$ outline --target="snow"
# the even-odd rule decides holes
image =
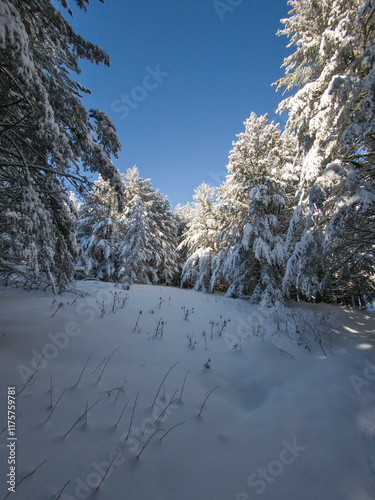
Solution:
[[[370,500],[375,498],[375,370],[374,313],[341,308],[337,306],[296,304],[264,310],[243,300],[179,289],[147,285],[134,285],[127,291],[113,285],[90,281],[77,283],[87,296],[64,294],[55,298],[50,291],[29,292],[9,287],[1,287],[0,373],[1,379],[1,401],[6,402],[7,386],[17,386],[17,482],[45,460],[38,470],[19,485],[13,498],[22,500],[54,498],[69,481],[59,499],[67,500],[92,498],[105,500],[151,498],[155,500],[249,500],[259,497],[265,500]],[[8,471],[7,429],[0,440],[1,499],[7,494],[5,480]],[[308,337],[307,323],[323,336],[327,357],[319,345]],[[305,325],[304,344],[309,344],[310,352],[293,339],[296,324]],[[158,432],[137,459],[146,441],[158,429],[169,429],[182,422],[161,441],[164,431]],[[86,408],[100,399],[97,405],[64,437]],[[37,376],[19,393],[38,365],[42,351],[46,357],[40,362]],[[130,435],[126,441],[136,394],[139,394]],[[100,488],[95,489],[118,450],[119,452]],[[1,404],[0,431],[6,426],[5,404]],[[177,363],[167,376],[153,408],[152,404],[164,376]],[[51,377],[53,405],[62,397],[46,424],[51,408]],[[156,422],[176,390],[175,401]],[[207,400],[200,416],[201,405],[208,392],[218,386]],[[79,383],[75,385],[93,349],[92,355]],[[189,348],[188,334],[198,343]],[[128,404],[119,423],[115,425],[128,399]],[[111,312],[115,292],[117,311]],[[164,322],[163,329],[156,332],[160,320]],[[334,342],[324,333],[332,331]],[[185,321],[184,306],[190,313]],[[210,369],[203,367],[210,358]],[[179,399],[185,376],[183,396]],[[283,334],[275,336],[277,327]]]
[[[11,3],[6,0],[3,0],[0,4],[0,48],[9,48],[6,43],[13,44],[13,55],[17,54],[22,64],[19,70],[20,74],[23,71],[29,75],[35,71],[35,68],[33,62],[30,57],[29,48],[29,41],[24,29],[23,23],[16,8]]]

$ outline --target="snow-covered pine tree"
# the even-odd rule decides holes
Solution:
[[[145,179],[141,177],[138,169],[135,165],[134,167],[128,169],[125,174],[121,175],[124,190],[125,208],[124,212],[127,217],[135,205],[138,197],[140,197],[143,203],[151,204],[153,199],[153,195],[154,191],[150,179]]]
[[[318,3],[307,0],[291,0],[291,17],[282,21],[286,27],[278,33],[291,37],[290,45],[296,49],[284,62],[285,74],[277,83],[279,89],[285,87],[287,93],[297,86],[297,92],[284,100],[279,107],[280,111],[289,110],[288,128],[296,133],[304,157],[299,188],[299,201],[292,219],[288,236],[290,255],[284,281],[285,294],[294,288],[307,298],[321,294],[325,298],[356,296],[374,289],[374,275],[370,270],[374,265],[375,226],[374,222],[375,180],[374,158],[375,92],[374,60],[375,8],[372,1],[350,0],[322,0]],[[299,235],[297,230],[303,225],[305,230]]]
[[[74,209],[67,194],[62,188],[58,179],[54,176],[46,174],[43,182],[45,191],[41,194],[31,182],[22,183],[21,179],[17,190],[23,187],[14,199],[14,192],[11,188],[2,190],[1,196],[5,209],[1,212],[0,221],[4,227],[0,243],[2,254],[0,261],[3,275],[11,275],[15,273],[22,279],[26,287],[31,288],[39,283],[42,274],[55,292],[63,289],[73,274],[73,260],[77,258],[79,254],[76,244],[74,224]],[[32,266],[31,270],[26,265]]]
[[[177,244],[178,267],[178,276],[176,276],[175,284],[180,286],[181,282],[182,270],[186,261],[187,261],[189,251],[188,250],[187,246],[181,246],[185,234],[188,228],[188,223],[190,219],[190,213],[193,208],[189,202],[185,205],[178,204],[174,210],[174,215],[176,222],[177,234],[177,238],[178,246]]]
[[[248,212],[249,206],[249,195],[252,188],[252,180],[261,177],[264,173],[269,171],[272,166],[281,164],[281,156],[283,152],[281,147],[279,126],[269,121],[267,114],[258,117],[253,111],[250,116],[244,123],[245,131],[237,135],[238,140],[233,143],[233,148],[229,156],[229,164],[227,165],[228,175],[224,183],[219,189],[219,198],[221,202],[226,204],[226,208],[231,214],[230,222],[236,227],[241,223]]]
[[[150,220],[145,203],[139,194],[134,198],[134,205],[126,221],[124,233],[118,249],[118,274],[119,280],[127,284],[130,284],[137,280],[146,283],[156,283],[158,280],[156,268],[152,266],[153,254],[150,239],[151,234],[150,227]]]
[[[80,165],[89,170],[99,172],[117,188],[120,203],[122,203],[122,187],[119,173],[112,163],[111,155],[116,156],[120,146],[113,124],[105,114],[96,110],[87,111],[82,104],[81,94],[89,91],[71,78],[71,72],[79,73],[79,60],[84,59],[97,63],[109,64],[109,57],[105,52],[76,34],[69,24],[49,0],[0,0],[0,91],[1,95],[0,112],[0,221],[4,235],[0,244],[0,268],[10,271],[14,263],[23,263],[26,270],[31,268],[34,279],[44,273],[55,290],[61,289],[72,276],[71,259],[78,256],[78,249],[72,229],[65,225],[73,222],[69,212],[69,203],[65,193],[65,184],[69,182],[81,190],[87,180],[79,172]],[[88,0],[75,0],[80,8],[85,8]],[[67,8],[67,1],[62,1],[62,6]]]
[[[153,194],[153,201],[151,209],[151,224],[153,252],[159,283],[169,285],[174,281],[179,272],[177,248],[178,243],[177,228],[177,221],[171,209],[170,203],[167,197],[162,195],[158,188]]]
[[[298,179],[290,161],[295,154],[295,142],[290,134],[280,134],[279,125],[269,122],[267,114],[259,117],[254,113],[244,122],[245,132],[241,133],[230,154],[227,179],[219,189],[220,208],[223,215],[221,220],[220,251],[214,260],[213,266],[214,270],[211,281],[212,290],[219,279],[225,280],[228,287],[227,294],[232,297],[251,296],[254,301],[263,300],[267,305],[281,298],[282,271],[284,262],[284,246],[285,232],[296,183]]]
[[[146,219],[144,222],[145,232],[144,238],[145,250],[144,257],[148,259],[144,264],[148,269],[148,278],[146,281],[157,283],[170,284],[175,276],[178,272],[176,247],[177,243],[176,223],[167,198],[162,195],[159,190],[154,190],[149,179],[143,179],[139,174],[137,167],[133,167],[123,176],[126,208],[125,213],[129,214],[136,204],[142,202],[143,208],[141,212]],[[144,273],[136,278],[140,280],[145,281]],[[123,245],[127,246],[125,240]],[[139,217],[137,222],[140,223]]]
[[[99,176],[99,180],[94,183],[94,189],[89,192],[79,211],[79,217],[77,223],[77,235],[79,243],[84,252],[85,270],[86,276],[95,277],[104,281],[116,281],[117,277],[117,265],[118,241],[122,238],[121,230],[124,230],[124,223],[122,214],[119,213],[116,193],[109,183]]]
[[[181,286],[187,285],[192,287],[196,290],[205,292],[209,291],[212,271],[211,269],[212,259],[217,254],[216,244],[218,233],[218,219],[219,215],[215,188],[203,183],[195,190],[194,202],[188,211],[187,209],[184,215],[188,218],[187,229],[179,246],[179,249],[187,248],[187,259],[182,269],[181,282]]]
[[[283,223],[283,216],[285,216],[285,209],[288,202],[285,191],[285,184],[276,177],[267,176],[253,180],[254,185],[249,194],[250,204],[249,212],[245,221],[248,221],[243,229],[243,235],[241,246],[245,252],[252,252],[253,259],[249,256],[249,267],[251,271],[251,284],[250,289],[252,302],[260,302],[267,307],[282,300],[282,282],[285,259],[285,251],[284,247],[286,227]]]
[[[136,280],[152,283],[170,284],[178,272],[176,247],[177,243],[176,223],[168,201],[158,190],[153,190],[150,180],[141,178],[137,167],[132,167],[122,177],[125,205],[123,212],[119,212],[116,190],[100,177],[95,184],[95,189],[90,192],[80,210],[77,225],[78,238],[85,255],[87,274],[106,281],[122,281],[130,284]]]

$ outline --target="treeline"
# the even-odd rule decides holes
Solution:
[[[287,297],[329,301],[340,300],[363,304],[365,294],[370,298],[375,292],[375,209],[374,170],[375,144],[375,47],[374,43],[375,9],[370,2],[355,0],[324,0],[320,2],[290,0],[291,16],[282,21],[286,27],[278,33],[289,36],[294,52],[284,60],[285,74],[275,85],[289,94],[279,105],[279,112],[288,112],[288,119],[283,133],[266,115],[258,117],[253,113],[245,123],[245,131],[239,135],[230,154],[226,181],[217,189],[203,184],[195,192],[193,205],[177,208],[176,217],[185,228],[178,245],[182,265],[181,284],[203,291],[225,290],[232,297],[249,297],[252,301],[270,304]]]
[[[285,74],[275,84],[285,95],[277,110],[288,115],[284,131],[265,116],[251,114],[230,153],[226,180],[217,189],[203,184],[196,189],[193,203],[172,211],[167,200],[133,169],[121,177],[110,161],[120,148],[113,124],[103,112],[82,108],[80,92],[88,91],[71,79],[65,68],[77,71],[79,58],[108,63],[106,53],[77,36],[48,1],[32,1],[29,9],[25,3],[5,0],[2,4],[2,20],[7,26],[0,33],[0,49],[6,63],[0,65],[2,101],[0,108],[0,220],[3,229],[0,244],[0,267],[5,277],[16,271],[14,263],[21,263],[32,270],[32,281],[43,275],[55,290],[62,289],[73,278],[73,263],[81,259],[87,274],[106,280],[176,284],[204,291],[224,290],[230,297],[245,297],[267,305],[289,297],[309,300],[346,301],[361,305],[375,295],[375,43],[375,8],[370,0],[290,0],[291,11],[278,35],[287,35],[293,52],[284,60]],[[79,246],[75,234],[74,205],[67,196],[66,181],[81,190],[84,183],[77,170],[81,162],[86,169],[99,171],[101,177],[78,211],[77,231]],[[53,19],[54,29],[46,20]],[[43,39],[50,50],[40,44]]]
[[[124,210],[119,210],[116,190],[101,178],[95,183],[95,188],[89,192],[82,206],[75,201],[78,215],[77,226],[77,239],[84,253],[81,258],[85,268],[85,275],[108,281],[118,281],[128,285],[136,281],[145,283],[176,284],[176,276],[178,276],[177,233],[177,225],[168,200],[159,191],[153,189],[149,180],[141,178],[136,166],[121,177],[123,185],[124,199]]]

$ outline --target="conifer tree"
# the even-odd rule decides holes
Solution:
[[[328,299],[339,296],[355,296],[374,290],[374,276],[370,270],[374,263],[374,232],[375,171],[374,167],[375,83],[374,71],[375,51],[374,45],[375,23],[374,8],[371,2],[358,0],[323,0],[319,2],[290,0],[291,16],[283,21],[285,28],[278,33],[288,36],[295,51],[285,59],[286,73],[277,83],[278,89],[285,88],[286,93],[297,87],[296,93],[284,99],[278,110],[289,112],[287,127],[297,135],[303,157],[298,202],[291,221],[287,238],[290,254],[284,280],[284,294],[294,289],[308,299],[321,295]]]
[[[116,192],[110,185],[100,177],[94,184],[94,189],[89,192],[79,212],[79,217],[77,223],[77,234],[79,243],[84,252],[85,270],[86,276],[95,277],[104,281],[115,281],[117,278],[117,269],[116,265],[118,240],[121,236],[124,226],[123,215],[119,213]]]
[[[0,267],[7,272],[17,271],[15,264],[20,264],[31,273],[31,279],[36,281],[44,276],[56,291],[71,279],[73,270],[71,260],[79,256],[73,230],[74,214],[66,194],[67,182],[79,190],[83,190],[87,180],[79,171],[81,164],[85,170],[96,171],[117,188],[119,204],[122,204],[122,186],[119,174],[110,157],[116,157],[120,144],[115,132],[115,127],[106,114],[98,110],[87,111],[82,104],[82,94],[90,92],[72,78],[71,73],[79,73],[79,63],[81,59],[109,65],[109,56],[102,50],[76,34],[69,24],[49,0],[1,0],[0,5],[0,179],[0,222],[4,231],[0,244]],[[79,8],[86,8],[88,0],[76,0]],[[66,0],[60,3],[68,10]]]
[[[190,213],[192,209],[190,202],[185,205],[178,204],[174,210],[174,217],[176,222],[177,236],[177,255],[178,277],[175,284],[177,285],[181,285],[182,270],[187,259],[189,251],[187,246],[181,246],[185,234],[188,228],[188,222],[190,218]]]
[[[157,273],[155,268],[151,264],[153,254],[149,239],[151,234],[149,221],[144,203],[138,194],[134,201],[134,205],[126,221],[124,232],[118,248],[118,276],[121,281],[130,284],[137,280],[146,283],[153,283],[157,282]]]
[[[162,195],[159,189],[155,190],[151,209],[152,225],[152,243],[155,262],[155,266],[157,269],[158,282],[164,284],[170,285],[179,273],[177,247],[178,243],[177,224],[176,218],[172,211],[168,198]]]
[[[95,189],[89,193],[80,209],[77,225],[78,238],[85,255],[86,273],[105,281],[119,281],[130,284],[137,280],[146,283],[171,284],[178,272],[177,261],[177,230],[175,218],[171,210],[168,199],[161,194],[159,190],[154,191],[149,179],[142,179],[137,168],[133,166],[122,178],[125,205],[124,210],[120,212],[118,207],[116,190],[101,178],[95,183]]]
[[[195,200],[191,208],[186,211],[187,221],[187,229],[179,246],[179,249],[187,248],[187,259],[182,269],[181,282],[181,286],[188,285],[199,291],[209,291],[209,287],[211,276],[211,269],[212,259],[216,254],[216,242],[218,234],[218,212],[216,198],[216,190],[203,182],[195,191],[193,198]]]
[[[290,134],[280,134],[279,126],[269,121],[267,115],[258,117],[253,113],[244,123],[246,132],[240,133],[229,158],[227,179],[219,189],[220,208],[223,215],[221,222],[220,250],[213,263],[213,272],[211,283],[212,291],[219,280],[225,280],[228,288],[227,295],[232,297],[249,296],[255,301],[263,300],[267,305],[282,298],[281,287],[285,254],[284,243],[290,205],[298,178],[298,169],[290,163],[295,151],[295,142]]]

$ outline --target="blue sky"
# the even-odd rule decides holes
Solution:
[[[151,0],[108,0],[103,4],[96,0],[91,0],[87,13],[74,8],[74,18],[69,21],[80,35],[105,49],[111,56],[111,68],[82,63],[82,73],[77,79],[92,91],[92,95],[84,98],[86,107],[98,108],[108,113],[115,124],[122,146],[120,157],[114,162],[121,172],[136,164],[142,177],[151,178],[152,184],[168,197],[173,207],[191,200],[195,188],[203,182],[216,186],[224,180],[230,151],[237,134],[244,130],[243,122],[254,110],[258,115],[268,113],[270,118],[283,124],[286,118],[274,114],[283,95],[270,85],[284,73],[280,68],[287,53],[287,37],[276,37],[276,31],[282,27],[280,19],[286,17],[290,8],[285,0]],[[229,6],[228,10],[220,9],[225,4]]]

